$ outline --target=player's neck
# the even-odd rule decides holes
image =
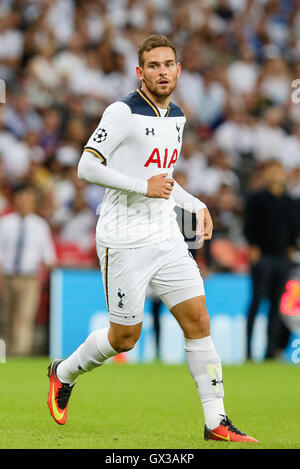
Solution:
[[[167,109],[169,105],[171,97],[172,96],[163,96],[159,97],[155,95],[152,94],[144,84],[142,84],[141,89],[142,92],[159,108],[163,109]]]

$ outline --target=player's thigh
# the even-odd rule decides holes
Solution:
[[[167,306],[179,323],[185,334],[190,335],[192,333],[199,337],[209,335],[209,317],[206,309],[205,300],[205,293],[203,280],[197,264],[187,249],[186,243],[178,241],[169,253],[160,269],[157,271],[150,284],[155,292]]]
[[[156,295],[160,297],[170,311],[176,305],[192,298],[199,297],[205,295],[204,285],[202,277],[197,264],[188,250],[186,243],[182,240],[177,240],[170,247],[164,256],[158,269],[152,278],[150,284]]]
[[[144,258],[145,255],[144,250],[134,249],[119,249],[107,248],[100,245],[97,248],[100,262],[109,318],[112,323],[128,326],[136,325],[142,322],[146,290],[147,285],[151,276],[148,264]]]

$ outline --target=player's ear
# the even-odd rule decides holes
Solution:
[[[178,61],[177,66],[177,78],[180,76],[181,72],[181,65]]]
[[[137,66],[136,69],[136,74],[139,80],[142,81],[144,77],[143,76],[143,68],[139,66]]]

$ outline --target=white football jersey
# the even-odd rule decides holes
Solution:
[[[120,100],[110,105],[104,112],[98,127],[91,136],[84,150],[92,153],[109,167],[125,175],[146,181],[154,175],[165,173],[171,178],[181,150],[183,129],[186,119],[181,109],[171,102],[165,117],[161,117],[159,110],[153,102],[139,89]],[[99,243],[112,248],[138,247],[150,245],[164,240],[172,236],[182,237],[176,218],[172,196],[168,199],[149,198],[141,194],[106,188],[96,229],[96,238]]]

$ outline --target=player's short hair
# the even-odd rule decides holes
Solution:
[[[140,67],[144,67],[144,52],[148,52],[153,49],[159,47],[168,47],[172,49],[174,53],[175,57],[175,61],[177,62],[177,55],[175,47],[173,43],[167,36],[159,34],[154,34],[146,38],[138,50],[138,62]]]

